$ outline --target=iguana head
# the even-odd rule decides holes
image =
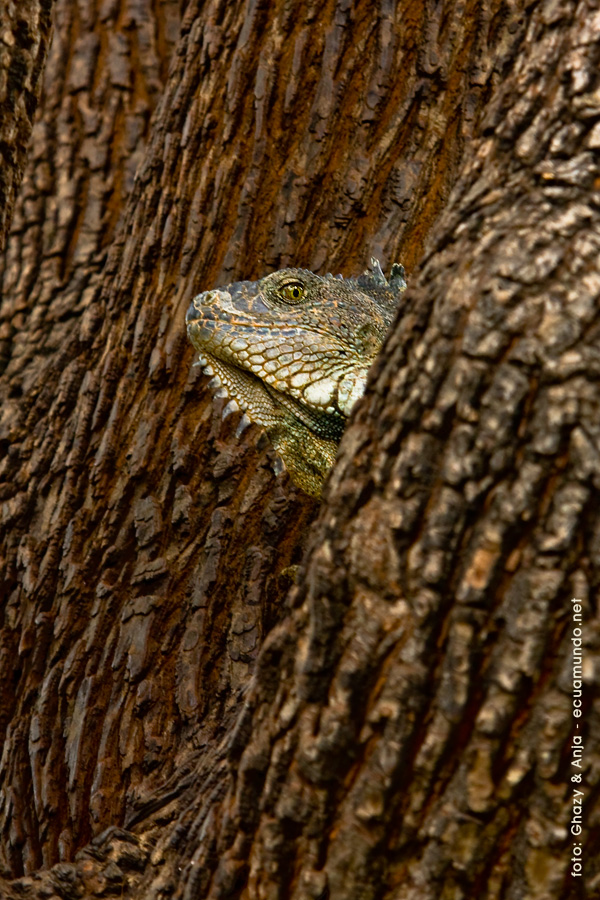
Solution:
[[[365,389],[367,372],[378,353],[398,305],[399,296],[406,287],[401,266],[393,266],[389,283],[384,277],[378,262],[372,259],[372,270],[355,279],[318,275],[303,269],[288,268],[272,273],[255,282],[244,281],[196,295],[186,316],[189,338],[200,352],[202,364],[213,372],[250,419],[265,427],[294,477],[297,460],[289,461],[297,445],[310,444],[308,468],[317,467],[319,486],[335,455],[335,450],[350,411]]]

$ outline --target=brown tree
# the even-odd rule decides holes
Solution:
[[[271,898],[555,898],[592,896],[600,883],[598,678],[600,549],[599,249],[600,245],[600,10],[593,0],[353,3],[108,0],[56,0],[53,39],[26,169],[2,263],[0,468],[1,674],[0,848],[2,897]],[[291,264],[355,275],[372,255],[407,265],[407,297],[345,436],[321,507],[274,470],[274,452],[257,426],[235,439],[236,416],[224,420],[193,360],[182,320],[196,291]],[[574,596],[582,615],[584,702],[574,717]],[[583,830],[572,830],[575,790],[583,792]]]
[[[41,84],[41,77],[51,32],[51,12],[52,0],[24,0],[20,3],[4,3],[0,8],[0,149],[2,160],[0,171],[0,249],[4,248],[6,234],[10,221],[16,193],[21,182],[31,130]]]

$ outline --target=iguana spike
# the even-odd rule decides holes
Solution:
[[[372,271],[372,277],[375,282],[387,286],[388,283],[382,270],[379,260],[375,257],[371,257],[370,263]]]
[[[404,267],[400,264],[394,263],[391,268],[389,283],[390,287],[397,292],[401,292],[405,290],[407,286]]]
[[[235,412],[239,411],[240,408],[236,400],[233,397],[224,407],[222,413],[222,420],[224,420],[230,415]]]
[[[246,412],[244,412],[236,428],[235,437],[239,438],[242,434],[252,423],[249,417]]]

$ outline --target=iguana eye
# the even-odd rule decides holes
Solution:
[[[290,303],[298,303],[303,298],[305,291],[304,286],[298,282],[289,282],[281,287],[278,292],[282,299]]]

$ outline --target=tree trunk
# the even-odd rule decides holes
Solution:
[[[600,12],[587,2],[346,4],[193,2],[149,4],[56,2],[55,32],[32,150],[4,260],[0,497],[2,565],[1,698],[0,828],[5,896],[247,898],[554,898],[591,896],[598,883],[598,677],[600,549],[600,400],[598,396]],[[235,440],[236,415],[225,420],[193,363],[182,320],[191,296],[202,289],[291,264],[355,275],[371,255],[407,265],[410,289],[342,444],[320,508],[274,470],[274,452],[257,426]],[[576,692],[577,626],[583,630],[583,707]],[[573,828],[580,804],[583,793],[583,831]]]
[[[18,3],[4,3],[0,7],[0,151],[3,160],[0,169],[0,251],[4,248],[15,199],[23,174],[27,149],[40,90],[43,67],[51,35],[51,11],[53,0],[22,0]]]

